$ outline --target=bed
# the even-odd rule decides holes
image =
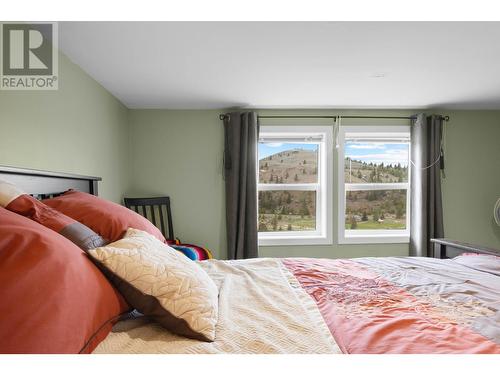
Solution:
[[[111,333],[94,348],[94,353],[344,353],[500,353],[500,259],[494,251],[461,245],[447,241],[435,241],[435,257],[423,258],[399,257],[346,259],[266,258],[233,261],[211,260],[199,262],[199,266],[207,273],[217,286],[219,314],[214,342],[206,342],[185,338],[171,333],[148,317],[142,316],[121,320],[114,325]],[[0,179],[14,182],[30,194],[41,198],[58,195],[68,189],[75,189],[96,195],[99,178],[4,167],[0,167]]]

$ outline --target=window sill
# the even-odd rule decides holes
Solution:
[[[259,238],[258,243],[259,246],[296,246],[329,245],[334,244],[331,238],[315,236],[304,236],[302,237],[275,237]]]
[[[358,236],[352,235],[347,237],[339,239],[339,244],[398,244],[396,243],[403,244],[409,244],[410,240],[408,235],[383,235],[385,236],[375,235],[370,236],[364,235],[360,235]]]

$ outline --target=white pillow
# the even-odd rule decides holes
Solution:
[[[106,246],[93,249],[87,252],[104,268],[105,272],[130,304],[142,313],[152,318],[164,327],[174,333],[187,337],[205,341],[213,341],[215,337],[215,329],[218,316],[218,291],[216,286],[205,271],[194,262],[181,253],[173,249],[146,232],[134,229],[128,229],[123,239],[117,241]]]
[[[495,275],[500,276],[500,252],[498,256],[485,254],[465,253],[463,254],[452,259],[452,260],[465,266],[480,271],[490,273]]]

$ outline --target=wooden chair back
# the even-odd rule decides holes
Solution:
[[[163,197],[141,198],[124,198],[124,202],[125,206],[146,218],[159,228],[164,236],[168,240],[175,240],[172,221],[172,217],[169,197]]]

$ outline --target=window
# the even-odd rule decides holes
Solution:
[[[261,126],[260,131],[258,153],[258,209],[259,245],[297,245],[332,244],[332,206],[331,201],[333,154],[332,126]]]
[[[353,127],[342,127],[339,132],[339,163],[338,167],[339,189],[339,243],[396,243],[409,241],[409,234],[410,170],[409,166],[410,156],[410,131],[408,126],[393,126],[373,127],[355,126]]]

